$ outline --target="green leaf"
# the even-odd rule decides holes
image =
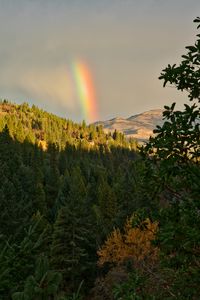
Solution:
[[[37,261],[35,275],[36,280],[39,281],[41,280],[44,275],[49,270],[49,266],[48,259],[45,257],[39,257]]]
[[[12,295],[12,300],[26,300],[24,297],[24,293],[22,292],[17,292]]]
[[[194,46],[186,46],[185,48],[191,51],[192,52],[196,52],[197,50],[198,49]]]

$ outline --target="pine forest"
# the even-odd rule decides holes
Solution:
[[[163,114],[164,124],[155,128],[155,136],[150,138],[146,144],[138,144],[136,140],[126,138],[121,132],[105,133],[102,126],[88,125],[84,121],[80,124],[61,118],[42,110],[35,105],[19,104],[2,99],[0,103],[0,274],[0,300],[125,300],[200,299],[200,114],[200,35],[198,34],[194,45],[188,46],[180,64],[168,65],[161,73],[159,79],[166,85],[174,86],[178,90],[187,92],[188,101],[182,110],[177,110],[175,102],[170,106],[165,106]],[[193,20],[200,29],[200,17]]]

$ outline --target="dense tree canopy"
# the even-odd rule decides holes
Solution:
[[[1,299],[15,299],[26,299],[31,294],[33,299],[59,297],[61,298],[76,292],[84,277],[82,290],[86,292],[92,286],[96,274],[97,248],[114,226],[121,222],[121,216],[117,213],[117,207],[122,206],[120,194],[124,193],[128,186],[121,187],[121,193],[117,195],[118,182],[123,181],[123,172],[116,176],[118,169],[131,170],[132,162],[138,156],[132,146],[120,133],[120,140],[116,140],[110,135],[105,134],[101,127],[87,126],[84,122],[80,125],[60,118],[47,113],[34,106],[30,108],[27,104],[16,105],[4,100],[0,105],[1,116],[0,121],[0,172],[1,176],[0,189],[1,226],[0,243],[0,289]],[[36,276],[38,265],[43,264],[43,257],[48,263],[44,276],[44,284],[48,286],[47,289],[35,290],[40,283],[42,279]],[[59,279],[57,284],[54,288],[50,279],[52,275]],[[123,219],[125,222],[128,207],[124,207]],[[129,204],[134,195],[129,194]]]
[[[100,257],[100,263],[116,261],[114,256],[119,255],[118,261],[123,260],[121,267],[130,277],[115,288],[113,283],[110,287],[107,282],[113,278],[113,266],[102,282],[107,299],[199,299],[200,293],[199,269],[200,263],[200,178],[200,77],[200,37],[198,33],[196,43],[192,46],[187,46],[188,53],[182,56],[183,59],[179,66],[169,65],[163,70],[159,79],[164,80],[164,87],[168,83],[174,85],[177,89],[188,93],[189,103],[184,105],[183,111],[175,109],[175,102],[170,107],[166,106],[163,115],[164,122],[163,126],[158,126],[154,131],[156,137],[151,137],[148,143],[140,148],[143,159],[143,164],[139,163],[139,177],[136,181],[137,196],[143,208],[138,211],[140,222],[133,222],[132,226],[140,229],[140,226],[147,216],[159,223],[159,229],[152,246],[159,248],[159,259],[152,266],[151,257],[146,257],[146,260],[138,264],[137,259],[132,259],[132,268],[127,268],[125,257],[126,253],[126,247],[131,247],[130,243],[126,246],[126,239],[123,239],[118,228],[108,238],[98,253]],[[136,240],[133,248],[137,249],[140,238],[135,236]],[[114,293],[107,293],[106,289],[114,289]],[[200,17],[193,22],[200,23]],[[144,196],[149,200],[145,202]]]
[[[72,300],[89,299],[93,300],[164,299],[199,299],[200,291],[200,197],[200,128],[200,42],[198,34],[195,45],[186,47],[188,51],[179,66],[170,65],[162,71],[160,79],[164,80],[164,86],[168,83],[173,84],[179,90],[188,92],[189,102],[182,111],[175,109],[175,102],[171,107],[165,106],[163,126],[155,129],[156,136],[150,138],[149,142],[137,151],[133,141],[127,141],[121,133],[106,134],[100,126],[73,123],[43,111],[35,106],[29,107],[28,104],[16,105],[5,100],[0,103],[0,193],[0,299],[29,300]],[[200,17],[194,20],[200,24]]]

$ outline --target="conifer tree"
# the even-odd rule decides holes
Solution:
[[[101,229],[103,230],[104,234],[108,234],[108,232],[113,229],[111,228],[114,226],[117,215],[117,201],[116,196],[113,190],[109,184],[108,185],[107,181],[104,180],[99,184],[98,189],[98,195],[97,193],[98,201],[98,206],[100,214],[100,223],[102,227]]]
[[[62,279],[62,277],[60,273],[49,269],[49,265],[48,260],[46,257],[39,257],[36,264],[35,274],[33,275],[28,276],[25,282],[24,287],[24,291],[22,292],[17,292],[12,295],[12,299],[15,300],[48,300],[53,297],[55,299],[56,295],[58,291],[59,285]]]
[[[48,152],[50,156],[50,163],[46,170],[45,182],[45,188],[47,205],[49,209],[52,209],[55,203],[57,197],[60,184],[60,176],[58,168],[57,159],[57,148],[55,144],[50,144],[48,148]]]
[[[58,213],[54,228],[52,248],[52,263],[56,270],[62,271],[64,282],[69,282],[70,280],[69,288],[73,290],[78,287],[81,281],[81,277],[88,267],[88,254],[86,249],[89,248],[89,230],[90,224],[88,224],[88,213],[86,205],[85,207],[86,197],[86,190],[82,176],[79,168],[74,168],[71,173],[69,190],[63,189],[62,199],[62,203],[66,203],[60,209]],[[64,193],[66,191],[66,197],[64,200]]]

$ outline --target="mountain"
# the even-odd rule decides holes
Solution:
[[[135,115],[134,115],[126,119],[127,118],[121,118],[119,117],[115,118],[105,121],[100,121],[95,123],[95,125],[102,125],[105,131],[110,132],[112,132],[116,130],[124,133],[125,136],[129,138],[134,138],[141,142],[146,141],[147,141],[151,134],[152,136],[153,134],[153,129],[155,129],[157,124],[158,125],[162,125],[163,123],[162,114],[163,110],[161,109],[153,109],[155,110],[151,110]]]
[[[26,102],[20,105],[15,104],[3,99],[0,103],[0,245],[0,300],[17,299],[23,299],[26,292],[26,299],[42,299],[72,299],[79,288],[82,294],[87,293],[94,285],[97,272],[97,252],[101,243],[117,224],[124,223],[129,212],[135,211],[136,192],[128,187],[133,187],[135,181],[133,164],[138,157],[133,141],[128,142],[121,133],[112,136],[105,133],[100,126],[86,126],[85,122],[78,124],[44,111],[35,106],[30,107]],[[81,289],[82,281],[84,278],[84,289]],[[126,194],[126,202],[122,196]],[[85,300],[89,298],[85,294]]]
[[[118,132],[117,138],[107,134],[103,131],[102,126],[94,126],[94,124],[86,125],[85,121],[79,124],[68,119],[64,119],[40,109],[33,104],[31,108],[27,103],[15,104],[6,100],[0,100],[0,133],[7,127],[11,137],[21,143],[25,141],[40,146],[43,150],[47,150],[49,145],[54,144],[61,150],[65,149],[66,145],[70,145],[76,148],[83,148],[88,151],[91,150],[99,150],[100,146],[108,150],[111,147],[124,147],[130,150],[136,149],[136,143],[130,142],[125,139],[124,135]]]

